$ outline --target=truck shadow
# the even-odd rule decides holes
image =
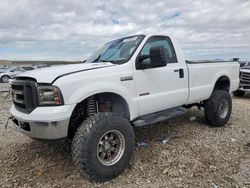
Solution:
[[[203,111],[194,109],[190,109],[187,113],[187,114],[171,119],[166,121],[149,125],[142,127],[135,128],[136,142],[145,141],[149,142],[156,141],[160,141],[165,138],[171,133],[176,133],[178,138],[180,136],[184,136],[185,132],[184,133],[183,129],[187,129],[188,126],[192,131],[192,127],[203,126],[208,126],[203,115]]]
[[[250,99],[250,92],[248,93],[247,93],[243,96],[242,97],[238,97],[234,96],[234,98],[239,99]]]

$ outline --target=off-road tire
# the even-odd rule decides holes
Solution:
[[[134,149],[135,141],[134,132],[132,126],[126,118],[116,114],[112,113],[98,113],[88,118],[81,124],[76,133],[73,139],[72,146],[72,159],[74,164],[81,175],[86,177],[85,174],[91,180],[95,181],[100,182],[106,181],[116,177],[124,171],[128,165]],[[101,137],[107,132],[113,130],[121,132],[125,141],[125,146],[124,151],[121,157],[115,164],[108,166],[102,164],[98,158],[97,153],[97,147]]]
[[[206,121],[212,126],[216,127],[220,127],[225,125],[228,122],[231,115],[232,109],[232,99],[230,93],[226,92],[228,91],[220,90],[215,90],[207,101],[205,101],[205,111],[204,109],[205,117]],[[228,111],[225,116],[225,117],[222,118],[220,115],[220,108],[222,104],[222,101],[227,101],[228,103]]]
[[[234,92],[233,91],[234,96],[239,97],[243,97],[245,93],[245,91],[238,90]]]
[[[1,78],[1,82],[5,83],[9,83],[7,82],[6,82],[4,78],[7,78],[9,81],[10,77],[11,76],[5,75],[4,74]]]

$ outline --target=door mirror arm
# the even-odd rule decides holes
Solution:
[[[142,70],[147,68],[148,67],[147,64],[144,63],[144,60],[150,58],[150,55],[141,55],[137,57],[136,62],[136,69],[138,70]]]
[[[150,58],[150,55],[141,55],[138,57],[138,61],[141,62],[146,59]]]

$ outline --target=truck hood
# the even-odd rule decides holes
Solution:
[[[24,77],[33,78],[39,83],[51,83],[55,80],[61,77],[72,74],[80,72],[103,68],[111,66],[115,66],[115,65],[109,62],[101,62],[99,63],[82,63],[70,65],[64,65],[56,66],[45,68],[38,69],[30,71],[27,71],[23,73],[19,74],[15,78],[21,77],[24,78]]]

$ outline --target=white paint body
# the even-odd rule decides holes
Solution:
[[[10,112],[13,116],[23,120],[42,121],[50,122],[69,118],[75,106],[80,102],[92,95],[105,92],[110,92],[120,95],[128,104],[131,121],[140,116],[171,108],[180,106],[186,104],[191,104],[200,102],[209,98],[214,88],[216,81],[222,76],[227,76],[230,81],[230,92],[237,90],[239,83],[239,64],[235,62],[205,63],[201,64],[187,64],[174,38],[170,35],[168,35],[171,39],[178,59],[178,63],[173,63],[166,66],[152,69],[140,70],[136,70],[135,61],[138,54],[148,38],[155,35],[146,35],[142,42],[132,57],[127,63],[119,65],[114,65],[110,63],[86,63],[80,64],[59,66],[35,70],[31,72],[26,72],[20,75],[23,77],[31,77],[36,79],[37,83],[52,83],[60,88],[63,96],[65,105],[58,107],[37,107],[34,111],[29,114],[25,114],[17,111],[13,105]],[[60,75],[75,71],[99,67],[108,66],[103,68],[79,72],[55,79]],[[184,69],[184,78],[179,78],[179,73],[173,71],[177,69]],[[121,77],[126,77],[133,76],[133,80],[127,81],[121,81]],[[139,96],[144,93],[149,93],[149,95]]]

